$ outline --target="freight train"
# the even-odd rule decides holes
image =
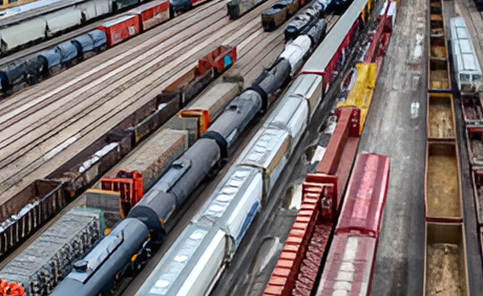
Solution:
[[[12,14],[7,13],[0,21],[1,54],[3,55],[10,52],[52,37],[86,24],[96,19],[102,18],[115,12],[122,11],[130,8],[143,2],[142,0],[84,0],[70,1],[66,4],[61,1],[48,0],[30,4],[23,8],[16,8],[17,11]],[[44,11],[38,15],[35,11]],[[29,12],[29,6],[33,6]],[[22,35],[17,33],[22,31]]]
[[[34,84],[47,77],[58,73],[63,69],[73,65],[121,42],[169,19],[169,4],[168,0],[155,0],[148,3],[144,4],[100,25],[97,29],[56,45],[52,47],[6,65],[0,69],[0,94],[9,95],[21,89],[27,85]]]
[[[135,271],[141,268],[149,255],[150,246],[156,246],[162,243],[167,235],[165,225],[172,217],[177,208],[190,198],[192,193],[196,188],[215,168],[228,154],[230,148],[241,133],[257,113],[268,108],[272,101],[274,92],[285,84],[300,64],[300,60],[305,58],[320,41],[323,27],[316,24],[307,34],[298,37],[310,42],[300,42],[303,46],[287,47],[273,66],[264,71],[248,89],[243,92],[232,101],[218,118],[190,148],[168,168],[166,172],[130,211],[126,219],[122,220],[110,233],[81,260],[75,263],[73,270],[52,293],[52,295],[93,295],[105,292],[110,290],[116,276],[129,271]]]
[[[443,11],[444,1],[436,0],[430,0],[429,4],[431,8],[427,20],[429,25],[428,44],[429,61],[428,76],[427,133],[425,175],[425,231],[424,286],[423,295],[431,295],[440,293],[455,295],[470,295],[467,272],[467,265],[464,224],[465,221],[461,187],[460,163],[453,102],[453,89],[448,55],[446,29]],[[475,66],[475,59],[474,50],[470,44],[464,23],[460,20],[449,21],[449,36],[452,42],[453,67],[458,89],[463,94],[478,87],[481,73]],[[441,282],[441,278],[448,279]]]
[[[247,146],[208,199],[156,267],[136,295],[204,295],[208,294],[225,267],[232,259],[257,213],[265,206],[290,157],[298,145],[326,91],[335,78],[334,72],[341,69],[347,59],[350,49],[354,46],[359,30],[366,20],[362,18],[363,14],[369,12],[372,1],[356,0],[336,24],[306,63],[293,83],[282,96],[278,105],[262,127]]]
[[[315,171],[307,175],[302,185],[302,202],[293,227],[290,232],[264,292],[263,296],[316,295],[354,294],[361,295],[369,295],[371,285],[373,260],[376,255],[376,249],[358,250],[354,257],[347,258],[346,263],[352,264],[351,258],[356,259],[358,263],[352,271],[359,276],[344,278],[344,285],[337,276],[341,268],[340,252],[346,253],[354,244],[347,246],[346,242],[365,242],[371,245],[377,244],[377,235],[382,216],[378,210],[369,214],[367,209],[381,207],[386,197],[387,180],[389,169],[387,157],[371,154],[360,154],[356,163],[344,198],[350,202],[344,205],[339,219],[338,215],[344,200],[343,198],[359,143],[365,115],[369,108],[376,78],[362,69],[369,69],[376,74],[381,66],[392,31],[392,24],[395,18],[396,2],[389,1],[382,7],[378,27],[372,37],[371,43],[364,58],[364,64],[359,62],[356,81],[345,102],[338,105],[336,111],[337,123],[323,157]],[[352,220],[351,210],[358,211],[360,221],[375,221],[369,236],[359,229],[357,234],[340,233],[334,236],[334,229],[338,221],[345,230]],[[323,273],[321,291],[317,291],[317,279]],[[361,190],[363,183],[370,184],[371,193]],[[327,258],[326,270],[318,270],[324,266],[324,258]],[[355,293],[357,287],[364,287],[359,293]]]

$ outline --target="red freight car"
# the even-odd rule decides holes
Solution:
[[[134,9],[130,10],[127,14],[134,14],[139,15],[140,19],[140,24],[143,31],[147,30],[164,22],[169,19],[169,0],[157,0],[150,2]]]
[[[140,33],[141,29],[140,23],[140,19],[139,15],[135,14],[126,14],[119,17],[104,23],[97,28],[106,33],[107,37],[107,42],[108,46],[112,46],[121,42],[131,37]]]
[[[373,237],[363,236],[352,234],[337,234],[332,242],[330,250],[320,282],[317,296],[338,295],[358,295],[363,296],[370,294],[374,264],[375,255],[377,247],[377,239]]]
[[[375,154],[361,154],[356,161],[347,191],[337,227],[336,228],[336,233],[358,233],[378,238],[379,228],[382,218],[382,214],[386,199],[389,176],[389,158],[387,157]]]

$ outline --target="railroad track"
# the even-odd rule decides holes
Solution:
[[[92,142],[111,128],[124,117],[136,110],[144,101],[160,93],[163,87],[176,79],[183,68],[192,63],[185,59],[201,57],[205,48],[212,49],[213,44],[226,43],[237,44],[255,32],[266,36],[270,35],[262,32],[258,15],[269,3],[262,5],[238,21],[230,22],[226,16],[224,3],[218,1],[193,12],[206,17],[197,23],[194,17],[181,24],[184,34],[193,34],[201,27],[207,26],[194,35],[187,37],[182,41],[167,36],[181,29],[173,26],[169,23],[153,30],[148,36],[160,33],[148,41],[97,67],[97,57],[66,72],[64,79],[77,78],[64,85],[60,78],[54,76],[52,86],[41,90],[42,84],[15,95],[0,104],[5,109],[0,116],[0,124],[2,131],[0,170],[4,173],[0,187],[6,191],[0,198],[2,202],[35,179],[45,177],[75,153],[82,150],[85,144]],[[249,44],[239,46],[240,57],[244,56]],[[122,46],[114,49],[114,54],[124,50]],[[246,23],[242,30],[238,30],[241,22]],[[127,62],[131,57],[139,55],[134,61]],[[125,72],[114,70],[119,65]],[[105,55],[100,55],[99,60],[106,60]],[[77,69],[84,71],[79,78]],[[38,96],[36,100],[28,99],[34,95]]]

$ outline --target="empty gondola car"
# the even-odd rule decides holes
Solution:
[[[450,19],[449,37],[451,41],[451,45],[455,77],[458,88],[461,92],[466,92],[468,93],[477,92],[481,89],[482,79],[482,74],[479,62],[471,39],[468,33],[464,19],[461,16]]]

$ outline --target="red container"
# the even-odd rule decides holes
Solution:
[[[140,23],[140,19],[139,15],[135,14],[126,14],[117,18],[104,23],[97,28],[106,33],[107,37],[107,45],[112,46],[121,42],[135,35],[139,34],[141,30]]]
[[[141,23],[142,29],[143,31],[147,30],[164,22],[169,19],[169,0],[156,0],[140,6],[129,11],[128,14],[135,14],[139,15]]]
[[[375,238],[350,234],[337,234],[334,238],[325,265],[319,286],[317,295],[321,296],[336,295],[349,295],[353,296],[358,295],[370,295],[376,248],[377,250],[377,239]]]
[[[357,159],[348,187],[338,223],[336,229],[336,233],[359,233],[378,238],[379,228],[382,218],[382,214],[386,199],[389,176],[389,158],[387,157],[375,154],[360,154]]]

